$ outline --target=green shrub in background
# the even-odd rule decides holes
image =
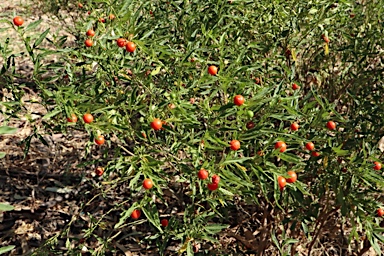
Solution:
[[[324,236],[325,231],[339,234],[349,251],[363,252],[372,246],[378,254],[383,237],[377,210],[382,206],[381,194],[384,182],[379,166],[382,156],[377,144],[384,133],[381,115],[384,109],[382,76],[383,8],[378,1],[345,2],[319,1],[304,2],[292,1],[103,1],[82,1],[82,8],[77,3],[59,2],[60,10],[75,11],[76,27],[68,29],[76,34],[76,47],[65,47],[65,36],[49,40],[53,51],[39,46],[52,30],[47,30],[33,41],[22,35],[25,30],[33,30],[38,24],[17,28],[34,65],[32,79],[48,112],[43,118],[47,132],[78,130],[89,133],[89,142],[84,150],[90,153],[100,148],[103,158],[84,163],[105,166],[104,180],[112,173],[119,174],[106,185],[100,184],[99,189],[107,191],[124,187],[130,198],[119,199],[115,207],[94,221],[95,227],[84,230],[85,238],[96,237],[103,245],[101,249],[89,248],[94,255],[115,250],[112,244],[130,235],[125,232],[146,219],[150,224],[149,233],[137,234],[142,244],[157,244],[159,254],[163,254],[167,246],[175,241],[179,244],[178,252],[190,255],[198,249],[203,253],[226,253],[218,244],[218,233],[229,235],[226,228],[236,227],[241,217],[248,221],[263,220],[256,237],[257,245],[248,249],[261,254],[273,245],[283,255],[295,255],[299,245],[307,245],[306,253],[310,254]],[[14,99],[20,99],[22,92],[14,89],[12,67],[14,55],[7,55],[8,64],[3,67],[6,87],[14,92]],[[99,237],[93,231],[113,211],[119,212],[119,220],[111,224],[107,237]],[[290,178],[287,174],[291,169],[297,173],[297,181],[292,183],[277,182],[279,176]],[[171,216],[167,227],[162,226],[158,210]],[[144,214],[136,222],[129,217],[137,208]],[[59,55],[58,61],[50,64],[43,61],[50,54]],[[128,47],[119,47],[116,41],[120,38],[133,43]],[[208,170],[208,179],[200,180],[197,172],[202,169]],[[88,112],[95,120],[85,124],[81,118]],[[153,186],[149,189],[142,189],[144,179],[151,179]],[[240,141],[240,150],[231,150],[231,140]],[[209,65],[219,68],[216,76],[208,73]],[[277,141],[286,142],[286,151],[274,146]],[[214,174],[220,177],[217,190],[211,178]],[[236,95],[244,96],[244,105],[233,100]],[[294,121],[300,125],[296,132],[289,127]],[[336,129],[327,128],[328,120],[336,123]],[[308,142],[315,143],[312,152],[305,147]],[[363,236],[367,241],[362,248],[358,243]],[[55,11],[59,18],[64,19],[65,14]],[[207,245],[216,244],[215,251]],[[150,125],[157,118],[160,123]]]

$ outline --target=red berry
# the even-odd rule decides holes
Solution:
[[[281,176],[279,176],[277,180],[278,180],[278,183],[280,190],[283,190],[286,185],[287,182],[285,178]]]
[[[384,215],[384,210],[380,208],[378,209],[377,210],[377,214],[380,218],[381,217]]]
[[[230,147],[231,149],[236,151],[236,150],[240,149],[240,142],[237,140],[232,140],[230,143]]]
[[[218,188],[218,184],[216,183],[211,183],[207,184],[208,189],[212,191],[216,190]]]
[[[167,227],[169,222],[168,221],[167,219],[163,219],[161,220],[161,224],[163,227]]]
[[[91,29],[89,29],[86,33],[87,36],[91,37],[95,36],[95,31]]]
[[[95,142],[97,145],[101,145],[105,143],[105,140],[103,135],[99,135],[95,138]]]
[[[282,141],[278,141],[275,145],[275,149],[280,149],[281,154],[282,153],[285,152],[287,147],[286,143]]]
[[[212,65],[213,66],[209,66],[208,71],[209,74],[214,76],[215,75],[216,75],[218,70],[217,67]]]
[[[292,123],[290,127],[292,129],[290,130],[297,131],[299,129],[299,125],[295,122],[296,123]]]
[[[126,50],[129,52],[133,53],[136,49],[136,45],[132,42],[127,42],[126,45]]]
[[[297,179],[297,175],[296,172],[292,171],[288,171],[287,173],[290,178],[286,179],[286,182],[290,183],[294,183]]]
[[[380,170],[382,167],[381,163],[377,162],[374,162],[374,169],[376,170]]]
[[[218,184],[220,181],[220,177],[217,175],[213,175],[212,178],[212,183],[214,184]]]
[[[24,22],[24,20],[19,16],[17,16],[13,18],[13,22],[15,26],[22,26]]]
[[[251,121],[247,123],[246,126],[247,129],[251,129],[255,127],[255,123]]]
[[[314,143],[310,142],[308,142],[305,147],[309,150],[312,151],[313,150],[315,146],[314,147]]]
[[[126,40],[123,38],[119,38],[118,40],[117,38],[117,42],[116,40],[118,47],[124,47],[126,44]]]
[[[100,167],[97,167],[95,172],[97,176],[102,176],[104,172],[104,168]]]
[[[88,113],[87,113],[83,115],[83,119],[85,123],[89,123],[93,122],[94,119],[92,115]]]
[[[330,130],[335,130],[336,128],[336,126],[335,122],[331,121],[328,121],[327,124],[327,128]]]
[[[198,173],[198,175],[199,179],[204,180],[208,178],[208,174],[207,170],[203,169],[201,169]]]
[[[321,36],[323,40],[327,43],[331,42],[330,41],[328,37],[323,34],[322,36]]]
[[[234,98],[234,104],[238,106],[239,106],[243,105],[245,100],[243,96],[241,95],[236,95]]]
[[[87,39],[86,41],[85,39],[85,43],[86,47],[90,47],[93,46],[93,41],[91,39]]]
[[[136,209],[132,212],[131,217],[133,219],[139,219],[141,214],[141,211],[137,209]]]
[[[146,179],[143,181],[143,185],[144,189],[148,190],[152,188],[153,187],[153,183],[151,179]]]
[[[70,122],[74,122],[75,124],[78,120],[77,116],[76,115],[72,113],[71,116],[72,117],[67,117],[67,121]]]
[[[319,157],[320,155],[320,153],[315,151],[312,151],[311,154],[313,157]]]
[[[161,129],[162,127],[162,121],[160,119],[156,118],[151,122],[151,127],[156,131]]]
[[[292,89],[295,90],[301,89],[300,88],[300,86],[296,85],[298,84],[293,83],[292,85]]]

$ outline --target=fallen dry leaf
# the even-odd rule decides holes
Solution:
[[[378,148],[379,148],[381,152],[384,152],[384,136],[379,140],[378,144]]]

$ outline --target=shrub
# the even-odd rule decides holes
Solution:
[[[252,250],[261,253],[273,245],[283,255],[295,253],[298,243],[307,244],[308,255],[316,246],[324,229],[346,236],[353,249],[363,251],[371,246],[380,254],[379,242],[383,242],[382,229],[375,212],[379,209],[384,178],[373,166],[382,156],[376,145],[383,134],[381,113],[384,109],[381,61],[383,40],[381,20],[373,14],[382,12],[384,8],[374,3],[354,4],[315,0],[310,3],[293,1],[277,4],[272,1],[135,1],[84,1],[82,9],[73,4],[63,6],[77,12],[75,27],[76,47],[62,48],[66,38],[49,39],[53,51],[39,46],[51,30],[44,31],[34,42],[23,33],[38,26],[38,22],[17,29],[34,66],[32,79],[48,112],[43,118],[46,132],[78,130],[89,133],[89,142],[85,150],[90,153],[100,148],[104,159],[94,159],[92,163],[105,165],[104,179],[111,173],[117,173],[110,186],[99,186],[104,192],[123,186],[130,199],[117,200],[116,206],[94,221],[96,226],[113,212],[119,211],[119,220],[113,223],[108,237],[98,237],[91,228],[85,230],[86,237],[96,236],[105,245],[101,250],[112,251],[111,241],[123,239],[124,230],[143,222],[129,220],[134,210],[139,209],[150,224],[150,235],[140,234],[141,243],[157,243],[159,255],[176,239],[179,245],[178,253],[194,254],[199,244],[217,243],[218,233],[241,224],[237,221],[265,221],[258,225],[257,246],[243,242]],[[22,95],[13,82],[14,55],[3,52],[6,60],[2,72],[15,101]],[[82,117],[86,112],[94,116],[93,123],[67,122],[67,117]],[[289,170],[297,172],[297,181],[280,186],[278,177],[290,178]],[[159,211],[171,216],[167,227],[161,226]],[[84,45],[89,29],[94,29],[93,44]],[[43,62],[48,54],[56,54],[60,58],[54,63]],[[131,44],[126,48],[120,48],[115,41],[122,37]],[[200,180],[197,174],[202,168],[208,171],[209,179]],[[305,149],[307,141],[313,141],[317,155]],[[145,192],[141,184],[149,178],[154,186]],[[103,134],[106,143],[96,147],[94,140]],[[240,150],[230,150],[232,140],[240,141]],[[370,242],[362,248],[357,245],[363,235]],[[328,120],[336,123],[336,129],[331,131],[327,127]],[[287,150],[274,146],[277,141],[285,142]],[[296,132],[289,127],[294,121],[301,126]],[[243,96],[242,102],[232,103],[236,94]],[[220,177],[218,184],[210,179],[214,173]],[[207,254],[211,248],[203,246],[199,249]],[[226,252],[220,246],[217,253]],[[107,19],[111,13],[115,19]],[[349,233],[343,229],[350,226]],[[21,110],[15,107],[12,113]]]

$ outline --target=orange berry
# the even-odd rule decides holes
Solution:
[[[236,151],[236,150],[240,149],[240,142],[237,140],[232,140],[230,143],[230,147],[231,149]]]
[[[275,145],[275,149],[280,149],[281,154],[282,153],[285,152],[287,147],[286,143],[282,141],[278,141]]]
[[[215,75],[216,75],[218,71],[217,67],[212,65],[213,66],[209,66],[208,71],[209,74],[214,76]]]

